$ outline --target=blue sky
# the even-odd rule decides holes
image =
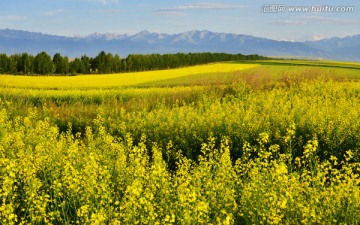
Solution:
[[[212,1],[208,0],[198,0],[192,1],[182,0],[57,0],[0,0],[0,29],[8,28],[39,32],[50,34],[71,36],[76,35],[84,36],[95,32],[106,33],[133,33],[146,30],[164,33],[178,33],[191,30],[204,30],[251,35],[279,40],[289,40],[302,41],[337,36],[341,37],[351,35],[360,34],[360,0],[347,1],[335,0],[324,0],[320,1],[298,0],[264,0],[260,1],[254,0],[237,1],[233,0]],[[353,12],[290,12],[290,6],[327,6],[336,7],[340,6],[353,7]],[[279,5],[287,7],[281,12],[269,12],[269,9],[276,9]]]

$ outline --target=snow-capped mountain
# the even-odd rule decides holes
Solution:
[[[135,34],[96,33],[83,37],[69,37],[50,35],[25,31],[5,29],[0,31],[0,52],[10,54],[25,52],[36,54],[41,51],[45,51],[50,54],[54,54],[58,52],[69,57],[77,57],[85,54],[90,56],[94,56],[102,50],[123,56],[127,56],[128,54],[194,52],[218,52],[252,54],[258,54],[268,56],[319,58],[331,59],[349,61],[360,61],[360,35],[338,38],[337,37],[318,41],[295,42],[287,41],[280,41],[240,34],[224,33],[218,33],[205,30],[201,31],[194,30],[177,34],[168,34],[152,32],[145,30]]]
[[[122,35],[123,34],[106,33],[94,33],[82,38],[86,39],[95,40],[122,40],[126,38],[127,36],[126,34]]]

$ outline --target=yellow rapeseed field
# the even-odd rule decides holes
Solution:
[[[0,85],[10,87],[33,88],[56,88],[60,89],[81,88],[103,88],[133,85],[139,84],[152,81],[171,79],[173,78],[198,74],[204,74],[224,72],[230,72],[249,69],[259,66],[255,64],[244,64],[222,63],[212,64],[174,69],[156,71],[136,72],[117,74],[91,75],[84,75],[65,77],[67,76],[20,76],[4,75],[0,76]]]
[[[141,82],[199,73],[211,73],[231,71],[252,67],[254,65],[214,64],[173,70],[110,75],[67,77],[32,77],[0,76],[0,190],[0,224],[177,224],[352,224],[360,224],[360,83],[355,80],[332,80],[335,69],[323,74],[324,70],[307,69],[300,72],[296,66],[266,66],[235,74],[245,77],[244,81],[203,85],[156,86],[144,88]],[[347,77],[356,75],[357,68],[349,75],[349,68],[336,68]],[[110,86],[140,84],[124,88],[109,88]]]

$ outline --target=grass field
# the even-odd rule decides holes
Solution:
[[[68,77],[40,77],[0,76],[0,220],[2,224],[360,224],[360,65],[356,63],[294,60],[276,60],[216,64],[171,70],[109,75],[92,75]]]

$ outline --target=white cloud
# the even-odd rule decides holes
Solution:
[[[358,20],[350,20],[346,19],[332,18],[316,16],[311,16],[313,17],[303,17],[303,19],[307,19],[309,23],[311,22],[322,23],[338,25],[351,25],[360,24],[360,21]]]
[[[26,20],[27,18],[27,17],[15,15],[9,15],[7,16],[0,16],[0,20],[7,21],[13,21]]]
[[[312,36],[312,40],[315,41],[317,41],[325,39],[326,37],[320,34],[315,34]]]
[[[118,14],[126,12],[123,10],[119,10],[113,9],[115,10],[98,10],[93,12],[99,13],[114,14]]]
[[[195,10],[202,10],[200,9],[208,10],[227,9],[239,8],[236,6],[227,4],[215,3],[199,3],[197,4],[193,4],[181,5],[171,8],[165,8],[158,10],[161,11],[176,11]]]
[[[61,9],[57,9],[59,10],[53,10],[42,13],[44,16],[53,16],[64,13],[67,13],[68,11]]]
[[[18,21],[22,21],[27,19],[27,17],[23,16],[13,15],[9,15],[1,16],[0,14],[0,27],[5,28],[15,28],[18,26],[14,25],[18,23]]]
[[[317,24],[321,24],[340,25],[355,25],[359,24],[360,26],[360,21],[356,20],[351,20],[335,18],[324,17],[316,16],[306,16],[308,17],[303,16],[301,17],[296,17],[293,19],[278,20],[271,23],[273,24],[278,25],[288,26],[301,25],[310,25],[315,23]]]
[[[187,15],[186,13],[177,11],[160,11],[158,12],[157,13],[157,14],[162,15],[176,17],[182,17]]]
[[[119,0],[91,0],[91,1],[99,3],[106,5],[107,4],[118,4],[119,2]]]
[[[271,23],[271,24],[278,25],[290,26],[299,25],[307,25],[308,23],[308,21],[302,20],[287,19],[285,20],[278,20]]]

